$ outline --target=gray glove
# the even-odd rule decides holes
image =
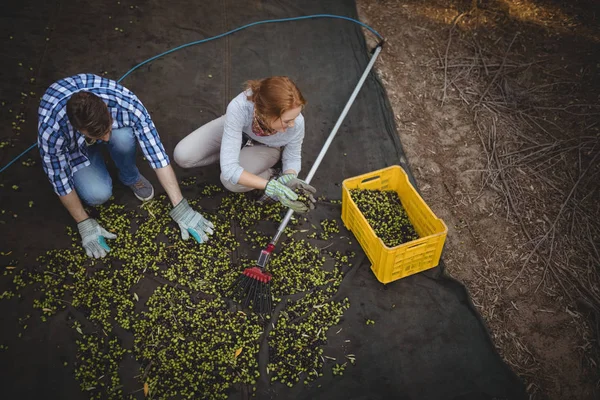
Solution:
[[[279,177],[277,181],[285,185],[289,188],[295,191],[299,190],[305,195],[306,195],[309,200],[308,206],[309,206],[311,210],[315,208],[314,204],[317,202],[313,195],[316,193],[316,189],[304,181],[300,179],[298,179],[296,175],[291,173],[289,174],[285,174]]]
[[[271,179],[267,184],[265,190],[265,194],[273,199],[277,200],[284,206],[290,208],[295,212],[300,213],[305,213],[308,211],[308,207],[303,203],[301,201],[297,201],[298,195],[291,189],[277,180]]]
[[[214,225],[200,214],[189,206],[188,201],[184,198],[171,210],[169,214],[175,222],[177,222],[181,230],[181,236],[183,240],[188,240],[190,235],[199,243],[203,243],[208,241],[208,235],[212,235],[213,231]]]
[[[82,245],[88,257],[101,258],[106,256],[110,249],[105,240],[106,239],[116,239],[116,235],[107,231],[102,227],[98,223],[94,218],[89,218],[78,223],[77,226],[82,239]]]

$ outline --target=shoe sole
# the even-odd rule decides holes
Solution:
[[[150,195],[149,196],[145,198],[138,195],[134,192],[135,197],[141,201],[145,202],[150,200],[153,199],[154,195],[154,189],[152,186],[152,191]]]

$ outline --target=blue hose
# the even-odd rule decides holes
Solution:
[[[326,14],[315,14],[313,15],[276,19],[264,20],[258,21],[244,25],[234,29],[218,35],[200,40],[181,45],[152,57],[138,64],[125,73],[117,82],[119,83],[134,71],[144,65],[164,56],[184,48],[218,39],[253,26],[272,23],[284,22],[311,19],[325,18],[340,19],[350,21],[356,23],[365,28],[375,35],[380,41],[384,39],[376,30],[364,23],[358,20],[348,17],[338,15]],[[37,146],[36,142],[27,149],[12,160],[0,169],[0,173],[7,169],[11,165],[32,149]]]

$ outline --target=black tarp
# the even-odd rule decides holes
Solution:
[[[364,261],[346,276],[338,296],[349,298],[352,305],[340,323],[345,335],[332,335],[327,346],[334,353],[350,339],[346,349],[356,355],[357,365],[347,369],[343,377],[325,376],[309,388],[299,384],[291,389],[260,383],[259,397],[314,399],[525,399],[523,384],[500,359],[481,319],[462,285],[445,275],[441,267],[383,286],[375,279],[363,254],[358,257]],[[55,80],[80,72],[103,73],[116,80],[140,61],[182,44],[212,36],[257,20],[326,13],[357,17],[353,0],[260,1],[208,0],[197,2],[174,0],[91,2],[79,0],[4,1],[0,26],[4,62],[9,65],[0,71],[2,98],[24,112],[27,120],[13,150],[0,149],[0,166],[35,141],[37,96],[29,96],[21,106],[19,92],[33,90],[39,95]],[[229,100],[241,91],[244,80],[284,74],[295,80],[308,100],[302,175],[307,173],[369,60],[369,53],[360,26],[344,20],[317,19],[257,26],[211,42],[183,49],[139,68],[121,83],[135,92],[151,112],[169,155],[178,141],[195,128],[223,114]],[[3,399],[53,398],[62,399],[84,398],[70,369],[60,368],[63,359],[73,359],[71,328],[58,318],[44,324],[32,323],[27,337],[15,342],[17,318],[27,311],[21,302],[0,302],[3,342],[11,345],[0,357]],[[407,168],[384,89],[371,73],[312,182],[328,198],[341,198],[341,180],[397,163]],[[2,249],[10,249],[26,263],[49,248],[69,246],[63,227],[72,222],[51,190],[34,149],[28,156],[38,160],[37,168],[24,168],[18,163],[3,173],[1,206],[23,216],[12,223],[1,225]],[[176,170],[179,177],[198,175],[202,181],[218,183],[217,166],[188,171]],[[135,206],[135,201],[126,189],[115,182],[115,200]],[[9,127],[14,115],[2,109],[2,138],[13,134]],[[321,208],[320,215],[339,215],[339,207]],[[158,184],[148,165],[140,160],[142,172]],[[27,200],[35,201],[36,213],[27,210]],[[12,184],[19,184],[20,192],[8,192]],[[364,325],[367,318],[377,321],[374,326]]]

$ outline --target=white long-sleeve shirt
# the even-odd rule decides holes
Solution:
[[[225,120],[224,130],[220,152],[220,164],[222,176],[236,185],[244,169],[239,165],[239,156],[241,149],[243,132],[254,141],[273,147],[283,147],[282,158],[283,172],[290,169],[300,173],[301,165],[301,150],[305,132],[304,116],[300,113],[294,121],[294,126],[289,127],[283,132],[278,132],[269,136],[258,136],[253,133],[252,128],[254,113],[254,103],[246,98],[252,93],[246,90],[237,96],[228,104]]]

